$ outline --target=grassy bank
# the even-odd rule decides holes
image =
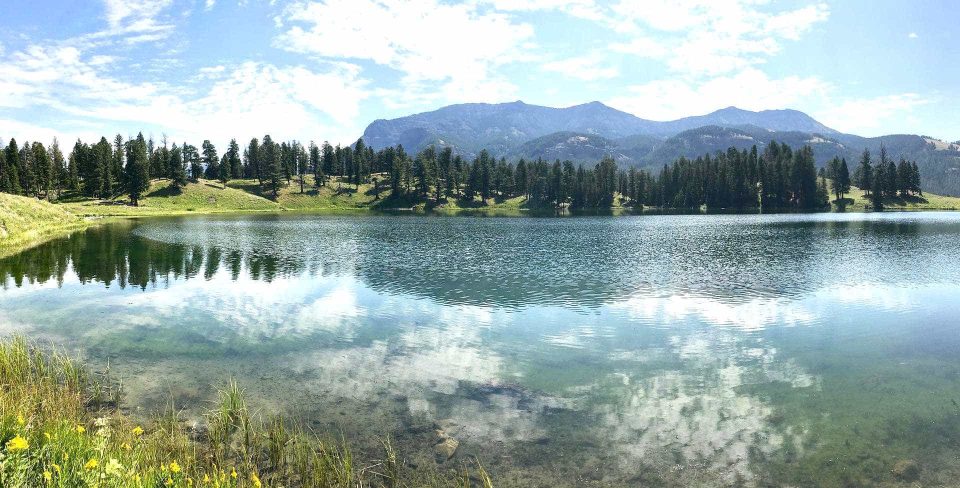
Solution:
[[[884,208],[891,210],[960,210],[960,198],[926,193],[921,196],[900,197],[883,199]],[[839,211],[862,211],[872,209],[872,203],[869,196],[864,196],[864,191],[856,187],[852,187],[849,193],[841,201],[833,200],[834,195],[830,195],[833,203],[833,208]]]
[[[85,227],[89,222],[61,206],[32,198],[0,193],[0,256],[8,255],[52,237],[74,230]]]
[[[0,342],[0,487],[87,487],[222,487],[307,486],[312,487],[493,486],[481,467],[466,468],[456,476],[411,472],[386,437],[378,459],[360,459],[343,441],[326,441],[277,416],[261,417],[244,402],[242,389],[232,381],[219,394],[219,401],[208,413],[202,426],[186,426],[173,407],[146,422],[123,414],[121,389],[107,378],[92,375],[68,357],[33,347],[20,337]]]

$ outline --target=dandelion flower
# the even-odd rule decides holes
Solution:
[[[139,436],[143,434],[145,432],[144,431],[141,426],[136,426],[136,427],[131,430],[133,431],[131,431],[134,436]]]
[[[169,475],[165,482],[165,486],[172,486],[173,484],[173,480]]]
[[[94,458],[92,458],[86,462],[84,466],[85,470],[92,470],[97,468],[99,464],[98,460]]]
[[[61,467],[57,464],[53,464],[52,466],[57,474],[60,474],[61,472]]]
[[[22,414],[18,414],[17,418],[16,420],[18,425],[22,426],[26,424],[26,420]]]
[[[250,478],[252,483],[255,488],[261,488],[262,486],[261,480],[259,478],[255,472],[250,474]]]
[[[207,474],[204,474],[203,480],[203,483],[210,483],[211,480]]]
[[[6,447],[10,452],[22,451],[28,449],[29,445],[27,440],[21,436],[17,435],[14,438],[7,442]]]
[[[50,471],[46,470],[43,473],[43,477],[46,483],[48,483],[48,484],[52,482],[52,474]]]
[[[238,475],[235,469],[236,468],[232,468],[230,475],[233,479],[237,479]]]
[[[75,430],[78,434],[82,434],[87,430],[81,425],[77,425],[77,428],[76,426]]]
[[[181,470],[181,468],[177,461],[172,461],[169,466],[170,470],[174,473],[179,473]]]

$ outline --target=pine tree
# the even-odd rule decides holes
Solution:
[[[143,136],[140,132],[135,140],[130,142],[127,147],[127,161],[126,165],[127,175],[127,190],[132,205],[137,206],[144,191],[148,190],[150,185],[149,161],[147,153],[147,144]]]
[[[240,149],[236,139],[231,139],[231,140],[228,146],[227,156],[227,160],[229,164],[230,178],[235,179],[242,178],[243,176],[242,164],[240,156]]]
[[[114,139],[113,148],[113,154],[111,164],[111,173],[117,179],[114,186],[118,192],[123,191],[126,185],[124,167],[124,142],[121,135],[117,134]]]
[[[840,163],[834,181],[834,189],[838,200],[842,200],[845,194],[851,190],[851,183],[849,171],[845,158],[840,160]]]
[[[222,157],[220,163],[218,167],[218,178],[224,188],[226,188],[226,182],[230,179],[231,171],[231,163],[226,152]]]
[[[257,138],[252,138],[248,145],[245,153],[246,163],[249,173],[245,176],[256,178],[260,187],[263,188],[263,179],[260,167],[260,145]]]
[[[6,150],[0,150],[0,192],[11,193],[10,175],[10,171],[6,163]]]
[[[54,138],[49,150],[51,160],[53,169],[53,175],[52,175],[54,187],[57,195],[57,199],[61,198],[63,190],[68,186],[68,172],[65,158],[60,148],[57,138]]]
[[[173,172],[171,178],[173,187],[179,190],[185,187],[187,183],[186,167],[183,158],[183,154],[181,148],[174,144],[169,151],[170,167]]]
[[[278,199],[279,193],[279,188],[281,184],[282,174],[282,166],[280,145],[273,142],[270,136],[265,135],[260,150],[260,154],[259,159],[263,168],[263,177],[267,184],[265,189],[268,193],[272,193],[274,200]]]
[[[184,162],[189,168],[190,172],[190,179],[196,182],[200,179],[203,174],[203,167],[201,163],[201,159],[196,147],[185,143],[182,145],[182,150]]]
[[[52,161],[45,147],[40,142],[34,142],[31,148],[33,155],[33,159],[36,170],[37,178],[37,188],[36,197],[44,199],[49,199],[50,191],[53,186],[53,180],[54,174]]]
[[[314,174],[314,184],[315,188],[318,188],[324,184],[325,176],[324,174],[320,148],[312,140],[309,147],[309,163]]]
[[[215,146],[208,140],[204,140],[201,147],[201,154],[202,152],[201,163],[205,167],[204,174],[205,179],[214,180],[219,179],[219,158]]]
[[[305,176],[308,170],[309,164],[309,157],[307,152],[301,144],[295,144],[296,150],[295,152],[297,171],[300,187],[300,194],[304,193],[305,189]]]
[[[108,198],[113,195],[115,179],[111,173],[111,169],[113,164],[113,147],[105,137],[101,137],[101,140],[92,148],[95,161],[95,169],[98,173],[100,186],[99,194],[100,198]]]
[[[863,191],[865,196],[869,193],[874,183],[873,170],[871,163],[871,158],[869,150],[865,149],[861,157],[860,163],[855,171],[854,178],[854,183]]]

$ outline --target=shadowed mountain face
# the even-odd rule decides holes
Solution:
[[[545,107],[517,102],[501,104],[464,104],[447,106],[434,111],[388,120],[376,120],[368,126],[363,136],[366,143],[376,148],[401,144],[411,153],[430,145],[448,146],[468,158],[485,148],[496,157],[557,160],[591,163],[610,155],[622,166],[657,168],[682,156],[690,158],[731,148],[747,149],[754,145],[761,149],[772,141],[782,142],[792,146],[811,145],[820,166],[836,156],[846,158],[852,168],[865,148],[876,154],[883,143],[891,157],[916,160],[920,167],[924,188],[932,192],[960,196],[960,145],[917,135],[894,135],[870,138],[841,133],[824,125],[802,112],[794,110],[769,110],[756,112],[730,107],[708,114],[661,122],[643,119],[596,102],[564,108]]]

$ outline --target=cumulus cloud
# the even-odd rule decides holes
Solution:
[[[286,8],[283,19],[289,26],[276,40],[275,47],[322,58],[367,60],[402,73],[402,87],[409,92],[421,87],[441,86],[441,91],[450,96],[481,94],[492,99],[499,99],[502,92],[511,92],[511,84],[494,72],[498,66],[521,59],[525,44],[533,35],[533,26],[516,22],[509,16],[499,12],[480,11],[476,5],[443,3],[433,0],[418,0],[414,2],[358,0],[328,0],[312,2],[297,2]]]
[[[829,18],[829,6],[820,3],[780,12],[769,12],[760,8],[763,2],[744,0],[711,1],[691,0],[678,1],[657,0],[649,2],[637,2],[623,1],[612,7],[613,14],[608,21],[628,39],[614,47],[619,52],[662,59],[673,72],[689,75],[719,75],[762,63],[769,57],[780,51],[782,40],[796,40],[816,24]],[[657,36],[652,38],[649,32],[657,32]]]
[[[360,130],[355,124],[360,102],[366,97],[366,81],[360,77],[359,67],[348,63],[326,63],[320,69],[297,66],[281,67],[266,63],[246,62],[229,69],[220,65],[200,69],[200,76],[216,79],[208,89],[195,96],[180,87],[160,82],[137,82],[125,81],[112,76],[101,67],[106,61],[95,55],[88,55],[76,47],[47,47],[35,45],[13,54],[14,62],[0,65],[0,107],[21,110],[31,106],[46,107],[79,120],[93,121],[113,132],[122,126],[138,128],[146,124],[159,128],[174,137],[195,140],[209,139],[224,142],[232,137],[251,137],[270,130],[283,137],[349,139]],[[49,137],[55,130],[21,123],[22,137]],[[68,141],[77,134],[66,134]]]

